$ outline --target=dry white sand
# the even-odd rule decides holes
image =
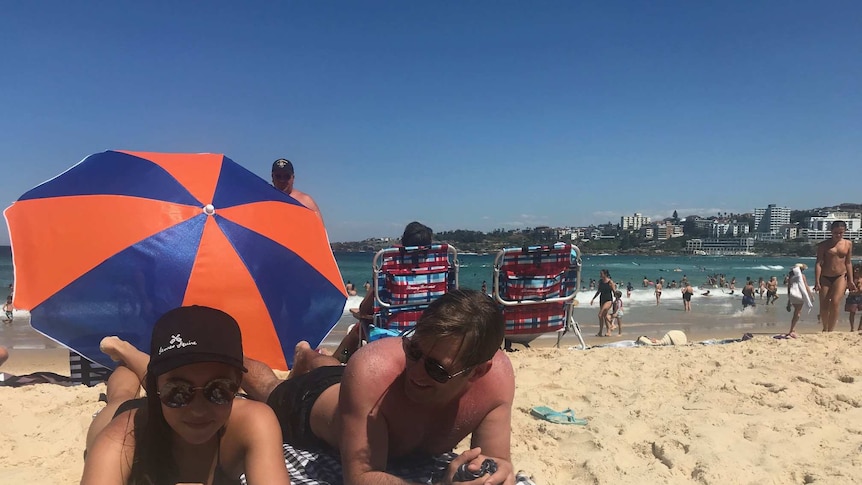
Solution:
[[[513,418],[513,459],[516,468],[528,471],[539,484],[602,483],[615,484],[676,483],[732,484],[795,483],[849,484],[862,481],[862,336],[848,333],[808,334],[794,340],[776,340],[763,335],[746,342],[712,346],[575,350],[542,348],[510,353],[515,368],[517,388]],[[105,385],[90,388],[42,384],[13,389],[0,386],[0,484],[74,484],[80,479],[85,431],[93,414],[102,406],[97,400]],[[44,369],[68,375],[68,360],[65,351],[14,351],[2,371],[20,374]],[[584,427],[553,424],[530,417],[529,409],[539,404],[558,409],[569,407],[590,423]]]

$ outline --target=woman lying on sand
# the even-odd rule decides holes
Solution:
[[[210,485],[237,484],[243,472],[250,484],[289,484],[288,472],[284,464],[280,427],[272,410],[264,403],[234,398],[245,373],[240,330],[235,320],[223,312],[208,307],[192,306],[178,308],[165,314],[157,321],[153,330],[150,357],[118,337],[108,337],[102,341],[102,350],[120,364],[108,380],[107,405],[92,422],[87,438],[88,449],[81,484],[193,483]],[[136,399],[142,379],[147,393],[147,398]]]

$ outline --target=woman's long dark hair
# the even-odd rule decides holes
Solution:
[[[138,410],[134,419],[135,441],[135,448],[129,483],[131,485],[152,485],[164,483],[169,483],[170,479],[177,476],[178,470],[172,454],[172,431],[164,417],[158,395],[157,376],[148,373],[145,378],[146,406]]]

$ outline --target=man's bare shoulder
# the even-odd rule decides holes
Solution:
[[[496,399],[511,402],[514,396],[515,379],[513,366],[505,352],[498,350],[491,361],[491,367],[489,371],[474,382],[470,392],[483,394],[487,396],[492,396]]]
[[[290,194],[291,198],[292,197],[301,203],[306,207],[315,212],[320,213],[319,208],[315,201],[310,195],[296,189],[294,189]]]
[[[361,347],[350,359],[345,370],[344,380],[350,382],[357,381],[362,385],[387,386],[404,371],[406,362],[403,352],[401,338],[387,337],[370,343]]]

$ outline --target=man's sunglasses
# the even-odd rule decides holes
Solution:
[[[238,384],[230,379],[222,378],[213,380],[202,386],[193,386],[187,382],[175,381],[168,382],[159,389],[158,395],[162,403],[169,408],[181,408],[189,405],[196,395],[197,391],[202,391],[205,398],[211,403],[218,405],[228,404],[234,399],[239,388]]]
[[[282,174],[278,174],[272,173],[272,178],[276,180],[288,180],[294,176],[292,175]]]
[[[450,375],[446,369],[437,361],[426,356],[411,338],[404,336],[402,342],[406,358],[411,361],[416,362],[424,358],[424,368],[429,377],[439,383],[444,384],[456,377],[469,371],[473,367],[468,367],[460,371]]]

